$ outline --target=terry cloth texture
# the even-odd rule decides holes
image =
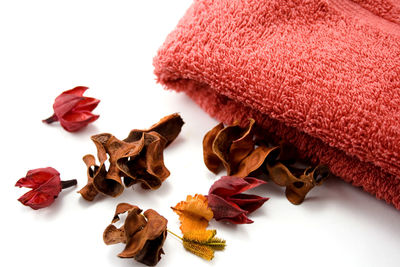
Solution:
[[[302,157],[311,159],[313,163],[325,163],[330,166],[332,173],[392,204],[400,210],[400,1],[396,0],[202,0],[195,0],[174,31],[170,33],[154,60],[155,72],[160,83],[171,89],[183,91],[211,115],[227,124],[237,119],[244,122],[251,116],[269,134],[293,144],[298,148]]]

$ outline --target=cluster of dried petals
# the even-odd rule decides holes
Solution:
[[[207,198],[200,194],[195,194],[194,196],[188,195],[186,201],[182,201],[178,203],[175,207],[171,207],[179,216],[181,224],[180,228],[183,234],[194,231],[205,230],[207,227],[209,222],[213,217],[213,213],[208,204]]]
[[[253,223],[253,221],[248,218],[247,215],[261,207],[268,199],[260,196],[241,193],[265,183],[267,182],[255,178],[247,177],[240,179],[230,176],[223,176],[212,185],[207,196],[209,206],[212,210],[214,215],[214,219],[217,220],[227,221],[234,224],[244,224]]]
[[[23,195],[18,199],[22,204],[30,207],[35,210],[47,207],[51,205],[58,196],[61,190],[77,184],[77,182],[75,179],[66,181],[61,181],[60,177],[60,173],[55,169],[51,167],[41,168],[30,170],[27,172],[26,176],[18,180],[15,186],[29,188],[33,189]]]
[[[100,101],[100,100],[94,98],[82,96],[89,87],[79,86],[72,89],[65,91],[56,98],[53,106],[54,114],[50,117],[42,121],[49,124],[54,122],[59,121],[62,127],[69,132],[73,132],[77,131],[98,119],[99,115],[92,114],[92,111],[96,108]]]
[[[164,118],[147,130],[132,130],[127,138],[120,140],[114,136],[107,133],[95,135],[91,137],[97,148],[97,154],[100,164],[96,166],[96,161],[94,155],[86,155],[83,159],[87,167],[88,184],[78,192],[87,200],[92,201],[99,192],[112,197],[116,197],[122,193],[125,187],[129,187],[139,182],[144,189],[158,189],[162,183],[170,174],[163,161],[163,154],[164,148],[170,144],[178,135],[184,122],[177,113],[164,117]],[[105,163],[108,159],[109,165],[107,170]]]
[[[162,248],[167,235],[167,219],[160,215],[155,211],[151,209],[146,210],[143,214],[141,214],[142,210],[138,207],[127,203],[121,203],[117,205],[112,222],[105,230],[103,234],[103,239],[106,245],[121,243],[126,243],[124,250],[117,255],[122,258],[133,258],[138,261],[149,266],[154,266],[161,260],[161,254],[165,254]],[[119,228],[112,224],[119,221],[119,215],[124,213],[128,212],[124,224]]]
[[[262,140],[254,141],[253,129],[255,125],[254,119],[250,119],[248,126],[243,128],[236,124],[226,127],[221,123],[216,126],[207,133],[203,140],[203,149],[204,161],[208,169],[217,174],[222,164],[226,169],[228,175],[240,178],[244,178],[250,176],[258,176],[265,174],[271,178],[274,182],[281,186],[286,186],[286,195],[289,201],[294,204],[298,204],[302,203],[307,193],[316,185],[320,185],[329,176],[329,169],[324,165],[320,165],[313,169],[309,168],[301,173],[291,174],[292,168],[288,168],[283,164],[292,165],[297,159],[295,148],[283,142],[278,146],[269,146]]]

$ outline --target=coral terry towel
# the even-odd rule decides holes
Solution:
[[[315,162],[327,163],[334,174],[392,204],[400,210],[400,0],[195,0],[174,31],[170,33],[154,60],[155,72],[160,83],[171,89],[183,91],[211,115],[224,122],[231,122],[236,119],[243,121],[252,116],[268,132],[297,146],[302,156]]]

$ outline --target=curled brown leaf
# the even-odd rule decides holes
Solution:
[[[249,119],[249,123],[246,127],[242,127],[237,124],[231,125],[224,128],[223,124],[219,124],[206,134],[203,140],[203,149],[204,161],[208,169],[215,173],[217,173],[221,164],[226,168],[228,175],[229,175],[237,171],[237,168],[240,162],[254,150],[254,142],[253,127],[255,122],[253,119]]]

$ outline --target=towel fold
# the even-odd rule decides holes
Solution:
[[[155,72],[159,82],[168,88],[184,92],[212,116],[229,124],[236,120],[245,121],[252,116],[270,137],[276,139],[282,139],[296,146],[301,156],[312,161],[329,165],[333,174],[373,194],[400,209],[400,2],[395,0],[195,0],[174,31],[170,33],[154,60]]]

